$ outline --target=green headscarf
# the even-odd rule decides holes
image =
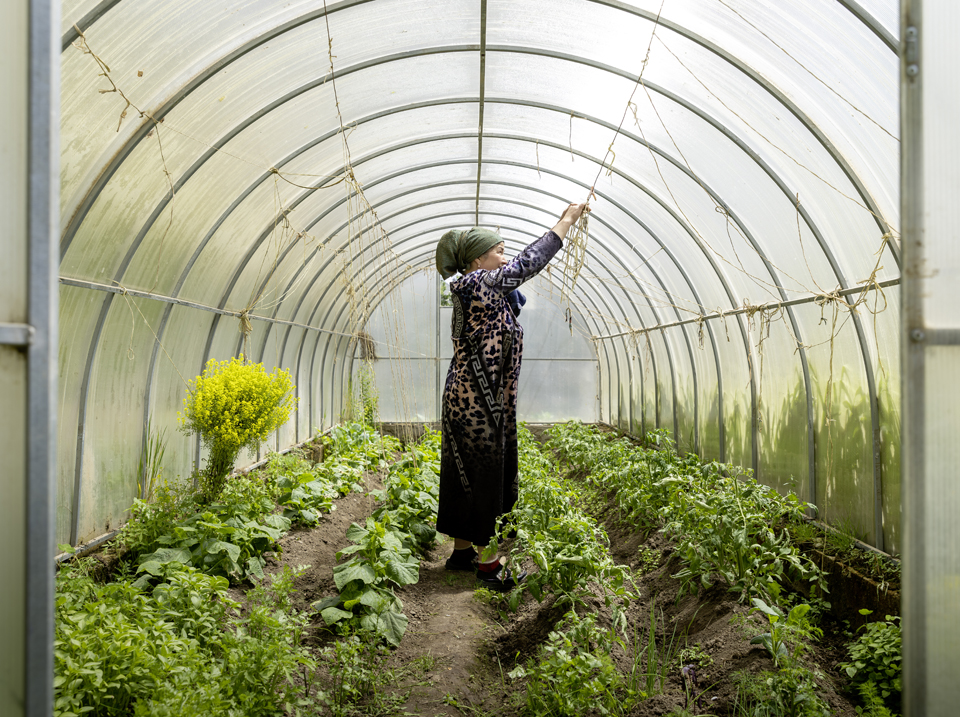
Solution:
[[[445,233],[438,243],[436,253],[436,265],[443,278],[447,279],[457,273],[465,274],[471,263],[478,258],[503,241],[502,237],[494,231],[477,227],[464,231],[452,230]]]

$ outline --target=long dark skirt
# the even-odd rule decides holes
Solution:
[[[516,421],[516,379],[519,372],[519,354],[513,370],[505,372],[503,395],[498,390],[497,382],[481,369],[482,362],[470,361],[472,370],[460,373],[462,379],[465,373],[470,379],[459,383],[453,380],[453,372],[449,375],[443,399],[441,465],[437,527],[439,532],[483,546],[493,537],[498,517],[512,510],[518,495],[518,451]]]

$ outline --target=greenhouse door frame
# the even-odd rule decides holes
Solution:
[[[4,425],[0,444],[5,448],[4,501],[0,506],[0,526],[8,559],[0,599],[4,614],[0,711],[4,716],[49,717],[53,710],[54,576],[59,293],[56,279],[59,267],[60,4],[58,0],[12,0],[4,6],[0,66],[6,105],[0,113],[0,153],[5,159],[0,191],[3,212],[0,245],[4,263],[0,268],[0,378]]]
[[[957,476],[960,456],[960,322],[955,306],[960,265],[960,138],[960,85],[955,74],[960,61],[956,38],[960,32],[960,5],[954,0],[901,0],[901,207],[903,262],[901,325],[903,569],[902,615],[903,619],[903,706],[906,717],[953,715],[960,700],[960,520],[960,481]]]

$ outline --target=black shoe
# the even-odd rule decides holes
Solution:
[[[497,571],[478,571],[477,576],[478,584],[491,590],[506,592],[511,590],[524,580],[527,575],[527,571],[522,571],[518,574],[506,566],[501,566]]]
[[[477,568],[478,555],[474,549],[465,549],[463,550],[454,550],[450,557],[445,561],[445,569],[451,571],[475,572]]]

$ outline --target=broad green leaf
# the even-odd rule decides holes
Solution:
[[[321,615],[327,625],[332,625],[342,620],[348,620],[353,618],[354,616],[352,612],[348,612],[335,607],[330,607],[321,611]]]
[[[347,563],[336,566],[333,570],[335,582],[338,589],[342,591],[347,584],[354,580],[358,580],[365,584],[371,584],[376,582],[377,577],[375,572],[372,567],[368,564],[354,560]]]
[[[236,563],[240,557],[240,547],[232,543],[218,540],[212,540],[206,547],[208,552],[213,553],[226,552],[232,562]]]
[[[351,541],[356,543],[360,543],[368,536],[369,531],[353,522],[346,532],[346,538]]]
[[[247,564],[247,573],[252,573],[262,580],[265,578],[263,570],[264,561],[262,557],[256,556],[248,559]]]
[[[385,571],[388,578],[399,585],[405,585],[417,583],[419,579],[419,564],[416,562],[406,562],[398,560],[389,560],[385,566]]]
[[[184,548],[162,548],[150,554],[140,557],[141,565],[147,562],[167,563],[176,562],[186,564],[190,564],[191,560],[191,555],[190,551]]]
[[[316,611],[321,612],[325,609],[340,604],[340,595],[335,596],[330,596],[322,599],[322,600],[312,603],[311,607]]]
[[[379,613],[390,607],[394,600],[391,596],[382,595],[378,589],[373,588],[364,591],[361,595],[359,601],[362,604],[371,608],[375,612]]]
[[[272,514],[268,514],[262,517],[263,523],[282,532],[287,532],[290,528],[292,523],[291,523],[290,519],[278,514],[274,513]]]
[[[377,614],[366,614],[361,617],[360,622],[361,628],[373,634],[377,634],[379,622]]]
[[[379,615],[378,628],[378,632],[385,637],[386,640],[395,646],[399,646],[408,624],[408,618],[403,614],[391,611],[387,611]]]

